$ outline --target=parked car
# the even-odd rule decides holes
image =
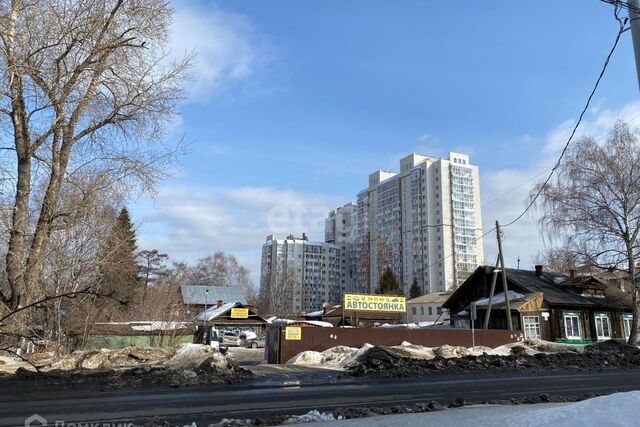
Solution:
[[[254,338],[248,339],[246,340],[245,347],[248,348],[264,348],[265,346],[265,337],[264,335],[262,336],[258,336]]]
[[[244,330],[239,333],[239,335],[240,341],[239,346],[244,347],[246,347],[247,340],[254,338],[256,338],[257,334],[253,331],[248,330]]]
[[[239,335],[235,332],[228,331],[224,331],[223,333],[222,331],[222,342],[223,342],[229,346],[239,346],[241,341]]]

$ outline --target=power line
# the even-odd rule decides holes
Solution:
[[[628,18],[619,19],[616,11],[616,19],[619,24],[619,29],[614,41],[613,45],[605,59],[602,68],[585,104],[573,129],[561,152],[559,157],[545,181],[540,187],[534,196],[527,205],[523,212],[510,222],[502,226],[503,228],[512,225],[518,221],[526,214],[536,201],[550,181],[553,175],[559,166],[584,117],[589,107],[593,97],[605,73],[611,58],[617,47],[621,37],[625,30],[625,28]],[[600,0],[613,4],[618,7],[620,2],[613,0]]]
[[[633,12],[640,13],[640,8],[637,7],[626,2],[619,0],[600,0],[600,1],[605,3],[610,4],[618,8]]]
[[[546,167],[545,169],[515,186],[495,197],[487,202],[482,203],[482,208],[490,205],[512,193],[512,192],[533,181],[540,176],[543,175],[549,171]],[[640,113],[628,119],[623,119],[627,123],[631,123],[635,121],[640,117]],[[605,133],[594,139],[595,143],[603,139],[608,136],[608,133]]]

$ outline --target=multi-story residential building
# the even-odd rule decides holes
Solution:
[[[260,289],[262,304],[267,305],[261,308],[269,314],[293,314],[302,311],[313,311],[321,309],[324,303],[338,304],[345,289],[347,279],[345,253],[341,246],[326,242],[312,242],[303,234],[303,238],[297,238],[291,235],[282,240],[276,239],[274,235],[268,236],[262,248],[262,255]]]
[[[390,267],[407,292],[415,278],[424,292],[443,292],[460,285],[477,266],[483,263],[479,181],[478,167],[470,164],[468,155],[451,152],[446,159],[414,154],[404,157],[400,162],[400,172],[376,171],[369,176],[369,187],[358,194],[356,205],[350,204],[331,213],[326,223],[327,237],[337,241],[335,222],[341,209],[347,209],[350,220],[350,230],[342,231],[339,237],[348,236],[348,276],[352,278],[347,288],[352,291],[369,293],[375,291],[384,268]]]
[[[355,269],[357,259],[354,252],[355,223],[357,219],[357,205],[353,203],[349,203],[329,213],[328,217],[325,221],[325,241],[341,247],[345,263],[345,271],[347,290],[352,290],[348,286],[353,280],[353,273]]]

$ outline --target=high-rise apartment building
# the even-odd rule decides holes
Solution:
[[[451,152],[446,159],[414,154],[404,157],[400,162],[400,172],[377,171],[369,175],[369,187],[357,194],[357,203],[347,205],[332,212],[326,222],[327,239],[331,238],[339,245],[339,237],[346,240],[344,247],[347,253],[347,274],[351,279],[347,287],[352,291],[367,293],[374,292],[384,269],[390,267],[407,292],[415,278],[424,292],[445,291],[459,285],[483,260],[479,181],[478,167],[470,164],[468,155]],[[342,210],[343,216],[349,218],[349,229],[336,234],[336,223]]]
[[[345,253],[341,246],[326,242],[311,242],[305,236],[298,238],[291,235],[285,239],[279,240],[272,235],[267,237],[262,249],[262,255],[260,289],[263,308],[267,313],[280,314],[293,314],[302,311],[313,311],[321,309],[324,303],[339,304],[342,295],[346,289],[347,279]]]

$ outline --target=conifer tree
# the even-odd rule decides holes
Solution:
[[[422,291],[418,284],[417,280],[418,279],[414,278],[409,294],[410,298],[413,299],[421,296],[422,295]]]
[[[118,215],[114,226],[103,249],[102,259],[100,269],[100,285],[101,291],[111,293],[113,297],[121,301],[134,302],[141,296],[144,284],[140,277],[140,267],[137,261],[137,248],[135,231],[127,209],[123,208]]]
[[[390,267],[387,267],[383,273],[381,277],[379,282],[379,286],[376,291],[376,294],[385,295],[396,295],[401,296],[405,294],[401,286],[397,280]]]

